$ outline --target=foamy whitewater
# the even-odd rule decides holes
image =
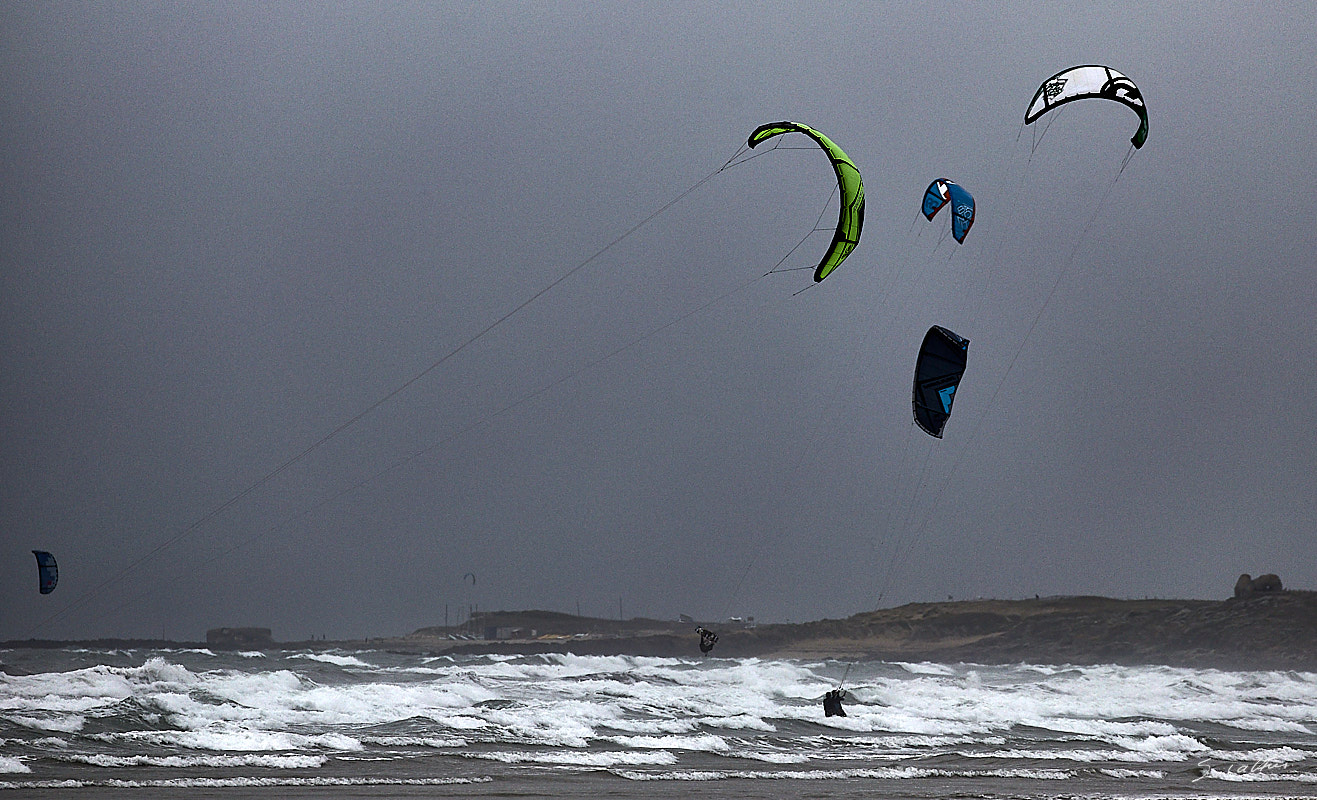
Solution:
[[[702,796],[786,796],[806,791],[841,797],[1309,797],[1317,794],[1317,673],[1232,672],[1151,667],[999,666],[574,656],[569,655],[429,657],[375,651],[277,652],[30,650],[0,650],[0,790],[231,787],[241,796],[279,797],[283,786],[391,787],[371,796],[423,787],[425,796],[478,796],[530,785],[541,796],[677,796],[700,789]],[[824,717],[821,700],[845,675],[847,717]]]

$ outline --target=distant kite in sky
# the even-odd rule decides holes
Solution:
[[[951,225],[952,235],[958,243],[963,243],[974,221],[975,205],[972,195],[961,186],[947,179],[938,179],[930,183],[923,198],[922,212],[929,221],[948,203],[951,207]]]
[[[1139,116],[1140,125],[1130,142],[1139,149],[1147,139],[1149,125],[1146,107],[1140,90],[1127,76],[1109,67],[1100,65],[1086,65],[1069,68],[1045,80],[1033,97],[1025,113],[1025,124],[1031,124],[1052,109],[1069,102],[1092,98],[1103,98],[1121,103],[1132,109]]]
[[[54,590],[58,580],[58,570],[56,560],[48,551],[33,550],[38,566],[39,590],[40,594],[49,594]]]
[[[838,223],[830,246],[815,269],[814,280],[820,282],[845,260],[859,242],[864,216],[864,191],[862,179],[858,168],[839,147],[824,135],[804,124],[784,121],[762,125],[751,134],[747,144],[752,149],[765,140],[783,134],[797,132],[808,136],[816,142],[828,156],[836,173],[841,199]]]
[[[920,348],[916,363],[913,390],[913,406],[914,420],[919,427],[931,436],[942,439],[942,432],[950,416],[956,392],[966,367],[969,341],[940,326],[933,326],[928,331]]]

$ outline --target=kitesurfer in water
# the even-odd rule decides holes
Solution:
[[[711,651],[718,640],[718,635],[711,631],[702,627],[697,627],[696,631],[700,636],[700,642],[699,646],[702,653],[707,654]]]
[[[839,689],[828,691],[825,695],[823,701],[823,708],[827,717],[836,716],[841,716],[845,718],[846,714],[842,706],[843,691]]]

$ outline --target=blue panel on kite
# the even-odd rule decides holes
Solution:
[[[948,188],[952,213],[952,234],[958,243],[963,243],[974,221],[975,209],[974,199],[964,188],[955,183],[948,182]]]
[[[45,551],[33,550],[38,566],[39,590],[40,594],[50,594],[54,589],[58,580],[58,570],[55,558],[50,553]]]
[[[957,386],[949,386],[939,391],[939,396],[942,402],[944,412],[949,415]]]

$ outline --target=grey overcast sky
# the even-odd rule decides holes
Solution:
[[[6,3],[0,7],[0,304],[0,637],[203,636],[209,626],[265,625],[280,639],[391,635],[461,617],[459,608],[545,609],[590,615],[808,620],[920,600],[1062,594],[1226,598],[1239,573],[1277,572],[1289,587],[1317,589],[1316,235],[1306,195],[1317,179],[1317,5],[1299,2],[985,3]],[[813,288],[805,270],[762,276],[824,217],[835,180],[818,150],[783,148],[723,172],[589,263],[596,252],[721,166],[761,122],[808,122],[842,145],[864,173],[868,202],[863,241],[842,268]],[[1141,86],[1151,118],[1149,141],[1119,173],[1138,119],[1118,103],[1076,103],[1025,129],[1022,113],[1040,82],[1066,66],[1108,63]],[[933,323],[970,338],[970,363],[943,441],[912,427],[909,384],[918,343]],[[978,219],[964,247],[917,214],[924,186],[942,176],[976,195]],[[262,479],[581,264],[574,274],[268,482]],[[38,595],[33,548],[54,552],[62,572],[55,594]],[[817,234],[784,264],[812,267],[829,239]]]

